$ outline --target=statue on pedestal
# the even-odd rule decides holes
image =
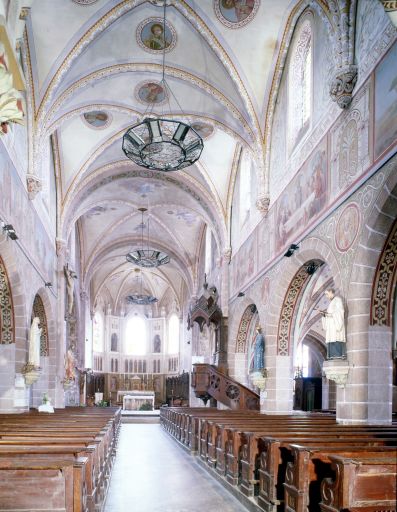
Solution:
[[[262,333],[262,329],[259,325],[256,329],[257,334],[256,335],[254,345],[254,353],[253,370],[258,371],[263,370],[265,367],[264,363],[265,341],[264,337]]]
[[[76,376],[75,373],[75,369],[76,363],[75,356],[71,347],[69,347],[65,356],[65,380],[69,382],[74,381]]]
[[[29,345],[28,364],[35,367],[40,367],[40,350],[42,329],[39,327],[40,321],[40,317],[34,317],[31,325],[29,339]]]
[[[325,291],[325,295],[330,302],[327,310],[320,310],[322,317],[322,326],[326,333],[327,355],[327,359],[346,359],[346,343],[345,320],[345,312],[343,302],[341,298],[335,295],[335,291],[332,287]]]

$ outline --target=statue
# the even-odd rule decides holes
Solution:
[[[70,269],[69,268],[67,264],[64,268],[65,278],[66,278],[67,296],[68,301],[67,302],[67,313],[69,317],[72,315],[74,302],[74,279],[77,279],[77,276],[75,272]]]
[[[254,345],[254,359],[253,364],[254,362],[253,369],[255,371],[259,371],[265,368],[264,362],[265,340],[260,325],[256,329],[257,334],[256,335]]]
[[[345,322],[345,312],[343,302],[341,298],[335,295],[335,291],[332,287],[325,291],[325,295],[330,302],[327,310],[320,310],[322,317],[322,326],[326,333],[327,355],[327,359],[346,359],[346,345]]]
[[[29,347],[28,364],[32,365],[35,367],[40,367],[40,350],[42,329],[39,327],[40,321],[40,317],[34,317],[31,325],[29,339]]]

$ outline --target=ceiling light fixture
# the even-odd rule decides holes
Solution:
[[[125,258],[129,262],[144,268],[155,268],[170,262],[170,257],[164,252],[156,250],[150,249],[150,235],[149,226],[150,220],[148,214],[147,221],[147,239],[146,250],[144,247],[144,213],[148,210],[145,208],[138,208],[141,213],[141,248],[128,253]]]
[[[126,297],[126,302],[130,304],[141,305],[150,305],[159,302],[157,298],[151,295],[143,293],[143,282],[142,273],[139,269],[135,269],[135,272],[137,272],[136,278],[139,279],[140,277],[140,293],[131,294]]]
[[[134,125],[126,131],[123,137],[122,148],[126,156],[140,166],[149,169],[167,172],[179,170],[188,167],[199,159],[204,146],[202,138],[190,125],[182,121],[175,120],[153,114],[154,102],[152,102],[145,113],[143,121]],[[165,96],[168,100],[169,110],[171,111],[169,101],[170,95],[174,98],[183,115],[183,111],[176,97],[173,93],[165,78],[165,58],[166,46],[164,43],[162,58],[162,79],[160,83],[163,87]],[[164,2],[163,33],[166,34],[166,2]]]

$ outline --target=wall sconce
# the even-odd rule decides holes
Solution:
[[[3,230],[7,235],[10,239],[14,241],[18,239],[18,237],[14,228],[11,224],[3,224]]]
[[[291,244],[290,246],[284,255],[286,257],[291,257],[298,248],[299,250],[299,245],[295,244]]]

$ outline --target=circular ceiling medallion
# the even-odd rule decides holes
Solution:
[[[166,91],[164,87],[160,82],[154,81],[145,81],[138,84],[135,90],[135,96],[139,102],[146,105],[150,104],[159,105],[164,104],[167,100],[167,95]]]
[[[74,3],[81,5],[90,5],[98,1],[96,0],[73,0]]]
[[[207,139],[213,135],[215,130],[213,126],[211,124],[200,121],[196,121],[191,124],[191,126],[200,136],[203,140]]]
[[[88,112],[82,114],[82,118],[85,124],[87,124],[90,128],[99,129],[103,129],[109,126],[112,120],[111,115],[103,111],[97,110],[92,111]]]
[[[174,28],[167,20],[165,27],[165,35],[164,32],[163,18],[148,18],[139,24],[136,31],[136,38],[138,45],[146,51],[152,53],[161,53],[164,51],[169,52],[176,46],[177,36]]]
[[[214,8],[216,15],[221,22],[223,24],[229,28],[239,28],[244,26],[250,22],[253,19],[257,12],[260,4],[260,0],[214,0]]]

